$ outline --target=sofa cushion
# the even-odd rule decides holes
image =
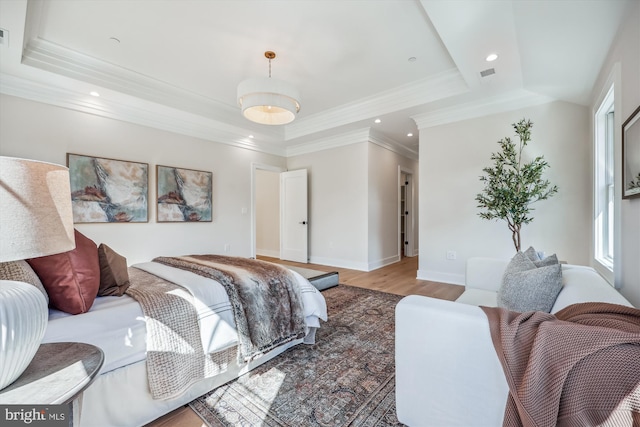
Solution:
[[[41,281],[38,276],[27,262],[23,260],[16,261],[4,262],[0,263],[0,280],[6,280],[23,282],[31,284],[40,290],[48,304],[49,302],[49,298],[45,289]]]
[[[98,255],[100,270],[100,284],[98,294],[100,296],[122,296],[130,284],[128,272],[128,268],[126,258],[122,256],[103,243],[98,246]]]
[[[521,312],[534,311],[550,312],[562,287],[562,269],[559,263],[538,268],[531,259],[522,252],[518,252],[508,265],[504,273],[502,283],[497,295],[497,302],[499,307],[503,307],[509,310]]]
[[[563,265],[563,287],[555,302],[551,312],[554,313],[572,304],[590,302],[603,302],[628,306],[633,305],[591,267],[585,266],[567,265]]]
[[[454,301],[460,303],[478,306],[495,307],[497,306],[497,293],[494,291],[482,289],[472,288],[468,288]]]
[[[51,305],[59,310],[72,314],[86,313],[91,307],[97,295],[100,282],[100,271],[97,248],[96,244],[90,239],[75,230],[76,248],[71,251],[59,254],[26,260],[38,275],[48,293]]]

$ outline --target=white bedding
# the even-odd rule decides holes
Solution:
[[[89,312],[78,315],[72,315],[53,309],[49,309],[49,321],[43,342],[57,342],[68,341],[83,342],[95,345],[101,348],[105,355],[102,373],[143,360],[146,356],[146,328],[145,319],[139,304],[131,297],[125,295],[121,297],[97,297]],[[231,306],[223,286],[216,281],[185,271],[154,262],[145,262],[133,266],[180,285],[190,290],[196,301],[203,348],[210,353],[225,349],[236,344],[237,339]],[[292,271],[300,286],[308,336],[305,342],[312,343],[315,329],[320,327],[320,319],[327,321],[326,303],[322,294],[297,272]]]

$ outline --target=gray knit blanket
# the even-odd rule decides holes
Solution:
[[[231,303],[238,334],[238,363],[245,363],[283,344],[305,337],[305,321],[300,290],[292,273],[284,267],[275,264],[253,259],[215,255],[193,255],[180,257],[159,257],[152,261],[181,269],[216,280],[224,286]]]
[[[193,383],[203,378],[211,377],[226,371],[230,362],[234,361],[237,351],[235,347],[211,354],[204,354],[196,310],[193,304],[193,296],[187,289],[139,269],[131,267],[128,270],[131,284],[125,293],[139,302],[146,319],[147,339],[147,350],[146,363],[149,388],[153,399],[169,399],[180,395]]]

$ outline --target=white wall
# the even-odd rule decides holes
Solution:
[[[258,169],[255,176],[256,212],[256,254],[260,255],[279,258],[280,252],[280,174],[276,172]]]
[[[417,162],[372,143],[368,145],[369,154],[368,187],[368,260],[369,266],[368,271],[400,261],[399,235],[399,195],[400,187],[398,171],[398,167],[413,172],[414,182],[417,182],[418,174],[418,167]],[[417,223],[414,230],[417,236]]]
[[[417,162],[368,141],[287,158],[288,170],[307,168],[309,179],[309,202],[310,262],[366,271],[370,271],[398,261],[400,257],[399,250],[398,207],[399,187],[398,167],[412,171],[417,183],[418,167]],[[418,228],[416,224],[414,241],[417,241]]]
[[[621,111],[615,110],[616,119],[621,125],[640,104],[640,2],[633,2],[632,10],[627,16],[618,33],[615,41],[601,70],[593,91],[593,102],[591,106],[593,111],[598,108],[596,104],[598,95],[603,89],[616,64],[619,64],[620,76],[620,84],[616,91],[616,109],[619,105]],[[615,282],[621,293],[636,307],[640,307],[640,198],[621,200],[619,204],[619,225],[616,229]],[[621,182],[621,139],[619,133],[616,137],[616,184]],[[620,188],[615,193],[620,200]]]
[[[525,151],[528,160],[543,154],[550,166],[543,175],[559,187],[559,192],[550,199],[536,203],[533,223],[522,227],[522,247],[534,246],[538,250],[557,254],[560,259],[574,264],[589,264],[589,257],[591,200],[589,118],[588,109],[571,103],[554,102],[552,103],[429,128],[420,129],[420,253],[418,277],[422,279],[464,284],[464,262],[471,256],[510,257],[516,252],[505,221],[489,221],[479,218],[476,197],[483,187],[479,180],[483,167],[491,166],[490,153],[499,151],[498,141],[507,136],[516,138],[511,124],[526,117],[533,122],[532,141]],[[457,252],[457,260],[446,260],[446,253],[449,249]]]
[[[367,142],[358,142],[350,145],[287,158],[287,170],[308,169],[309,201],[309,248],[310,262],[314,263],[361,270],[366,270],[368,266],[367,249],[368,245],[367,206]]]
[[[132,224],[78,224],[77,229],[98,243],[105,243],[126,257],[129,263],[147,261],[156,256],[198,253],[223,253],[225,244],[230,245],[230,255],[250,256],[250,214],[242,214],[243,209],[249,211],[251,203],[251,166],[253,162],[284,167],[285,158],[232,147],[185,136],[4,95],[0,95],[0,155],[35,159],[65,165],[67,152],[124,160],[149,163],[149,222]],[[155,223],[156,208],[155,167],[159,164],[213,172],[213,223]]]

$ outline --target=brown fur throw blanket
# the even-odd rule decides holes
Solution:
[[[240,363],[248,362],[257,356],[265,353],[283,344],[305,336],[305,322],[300,291],[293,274],[287,268],[271,263],[253,259],[215,255],[192,255],[181,257],[159,257],[152,261],[192,272],[215,280],[222,284],[228,294],[232,307],[238,335],[238,359]]]
[[[503,426],[640,426],[640,310],[624,306],[605,303],[582,303],[569,306],[553,315],[541,312],[516,313],[502,308],[481,307],[488,317],[494,346],[502,364],[510,391],[505,411]]]

